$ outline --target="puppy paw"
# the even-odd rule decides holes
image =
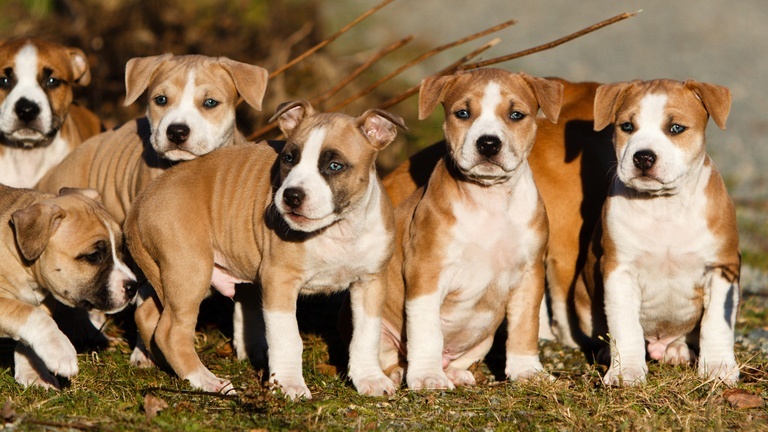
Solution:
[[[621,367],[623,368],[610,367],[603,379],[605,385],[617,387],[639,385],[644,383],[647,370],[643,367],[637,367],[634,366],[630,367]]]
[[[451,382],[456,386],[476,386],[476,381],[472,372],[468,370],[449,367],[445,369],[446,375]]]
[[[41,350],[34,349],[36,352],[41,353],[40,357],[47,369],[55,375],[66,377],[72,377],[78,373],[77,353],[74,347],[68,339],[60,331],[52,334],[47,340],[39,345],[45,348]]]
[[[358,392],[363,395],[374,396],[393,395],[396,391],[395,383],[388,377],[382,373],[377,375],[367,376],[360,379],[353,379],[353,383]]]
[[[446,389],[453,390],[455,387],[442,369],[436,372],[408,372],[406,380],[409,389],[414,390],[437,389]]]
[[[312,398],[311,393],[304,381],[303,377],[294,378],[288,377],[279,378],[274,375],[269,380],[270,387],[274,390],[279,389],[283,394],[285,396],[294,401],[303,398],[308,400]]]
[[[676,341],[668,345],[661,359],[662,363],[674,365],[689,364],[692,359],[691,351],[686,343],[681,341]]]
[[[398,365],[395,365],[388,368],[384,371],[385,375],[398,387],[403,382],[404,376],[404,368]]]
[[[185,377],[193,387],[198,388],[204,391],[232,395],[237,394],[233,386],[229,380],[225,380],[217,377],[206,368],[203,368],[192,373]]]
[[[550,379],[553,379],[545,370],[542,364],[540,363],[538,355],[512,355],[508,353],[507,358],[505,373],[508,379],[522,381],[542,377]]]
[[[729,361],[722,361],[718,363],[712,362],[708,362],[702,358],[699,363],[699,376],[704,379],[716,379],[721,381],[728,386],[732,386],[736,384],[739,378],[740,374],[738,366],[735,362]]]
[[[130,365],[137,368],[144,369],[155,367],[155,363],[151,357],[151,356],[146,350],[142,349],[143,347],[136,346],[132,352],[129,359]]]
[[[22,344],[18,344],[14,354],[14,377],[16,382],[25,387],[36,386],[45,389],[56,390],[60,390],[60,385],[56,377],[48,371],[38,356],[28,347]]]

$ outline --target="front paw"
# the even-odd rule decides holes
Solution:
[[[736,384],[739,378],[740,374],[738,366],[735,361],[707,362],[703,357],[699,363],[699,376],[704,379],[716,379],[721,381],[727,385],[732,386]]]
[[[450,367],[445,369],[446,375],[451,382],[457,387],[462,386],[476,386],[476,381],[474,375],[471,371],[465,369],[461,369]]]
[[[60,385],[56,377],[49,372],[36,354],[28,346],[19,343],[16,348],[14,355],[14,377],[17,383],[25,387],[34,386],[40,387],[44,389],[56,390],[60,390]]]
[[[525,356],[527,355],[515,355],[507,354],[507,359],[505,373],[509,380],[525,381],[539,377],[553,379],[545,370],[537,355]]]
[[[312,398],[311,393],[304,381],[303,377],[278,377],[274,374],[269,381],[270,386],[273,390],[278,389],[282,391],[283,395],[294,401],[303,398],[308,400]]]
[[[661,360],[662,363],[676,365],[689,364],[692,359],[691,351],[686,343],[681,341],[677,341],[669,344],[666,349]]]
[[[633,386],[642,384],[645,382],[645,378],[647,371],[644,364],[642,367],[637,366],[621,367],[622,368],[614,367],[610,367],[603,379],[604,385],[617,387],[626,386]]]
[[[33,348],[45,365],[47,369],[55,375],[66,377],[72,377],[78,373],[77,353],[74,347],[68,339],[63,333],[57,331],[51,333],[46,339],[38,343]]]
[[[233,395],[237,393],[229,380],[222,379],[217,377],[205,367],[192,373],[184,378],[189,381],[191,386],[207,392],[219,393],[227,395]]]
[[[406,375],[407,384],[409,389],[414,390],[437,389],[447,389],[452,390],[455,388],[453,383],[451,382],[442,369],[435,371],[413,371],[409,369]]]
[[[352,379],[354,385],[358,392],[363,395],[374,396],[392,395],[395,394],[396,387],[393,381],[382,373],[381,374],[368,376],[358,379]]]
[[[146,369],[154,367],[155,363],[148,352],[144,348],[142,344],[141,348],[138,344],[132,352],[130,356],[129,362],[131,366],[142,369]]]

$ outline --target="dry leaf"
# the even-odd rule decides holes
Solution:
[[[328,376],[336,376],[338,372],[336,367],[332,365],[326,364],[318,364],[316,367],[317,372],[318,372],[323,375]]]
[[[728,389],[723,392],[723,397],[734,409],[741,409],[760,408],[765,406],[764,400],[759,396],[750,393],[741,389]]]
[[[159,412],[164,409],[168,408],[168,404],[162,399],[158,397],[149,394],[144,397],[144,409],[147,420],[150,420],[157,416]]]
[[[2,418],[4,422],[14,422],[16,415],[15,411],[13,408],[11,399],[10,398],[6,400],[2,409]]]

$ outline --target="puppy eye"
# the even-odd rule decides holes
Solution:
[[[60,86],[62,82],[60,79],[49,77],[45,82],[45,86],[50,89],[52,89],[56,88]]]
[[[465,109],[462,109],[455,112],[455,116],[462,119],[466,119],[470,117],[470,115],[469,111]]]
[[[630,132],[634,131],[634,125],[630,122],[625,122],[620,124],[620,129],[624,132],[630,133]]]
[[[329,170],[337,172],[342,170],[344,167],[344,165],[340,163],[336,162],[331,162],[328,167]]]
[[[0,77],[0,88],[10,88],[11,86],[11,80],[9,77],[3,76],[5,77]]]
[[[167,103],[167,97],[163,95],[159,95],[154,98],[156,105],[161,106],[165,106]]]
[[[219,102],[213,99],[207,99],[203,102],[203,106],[207,108],[211,108],[216,107],[219,103]]]
[[[674,124],[670,127],[669,132],[673,135],[677,135],[685,131],[687,128],[678,124]]]
[[[524,114],[518,111],[513,111],[509,116],[511,120],[517,121],[522,120],[525,116]]]
[[[284,155],[283,153],[282,160],[287,164],[293,164],[294,160],[294,156],[293,155],[289,153],[285,153]]]
[[[103,261],[103,255],[102,251],[96,251],[91,253],[79,255],[78,258],[79,260],[84,261],[90,264],[97,265],[101,264]]]

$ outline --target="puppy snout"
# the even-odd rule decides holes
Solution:
[[[648,171],[654,164],[657,158],[656,154],[650,150],[641,150],[634,153],[633,158],[634,166],[643,171]]]
[[[187,125],[183,124],[172,124],[168,126],[166,131],[167,137],[170,141],[176,144],[181,144],[187,140],[190,133],[190,129]]]
[[[283,200],[286,205],[292,209],[300,207],[303,202],[305,197],[305,193],[303,189],[297,188],[289,188],[284,191],[283,196]]]
[[[486,157],[490,157],[494,156],[498,154],[501,148],[501,140],[497,136],[491,135],[483,135],[477,139],[476,144],[477,149],[480,154]]]
[[[19,119],[25,122],[30,122],[36,119],[40,113],[40,108],[38,104],[26,98],[20,98],[16,103],[14,107],[14,111]]]

